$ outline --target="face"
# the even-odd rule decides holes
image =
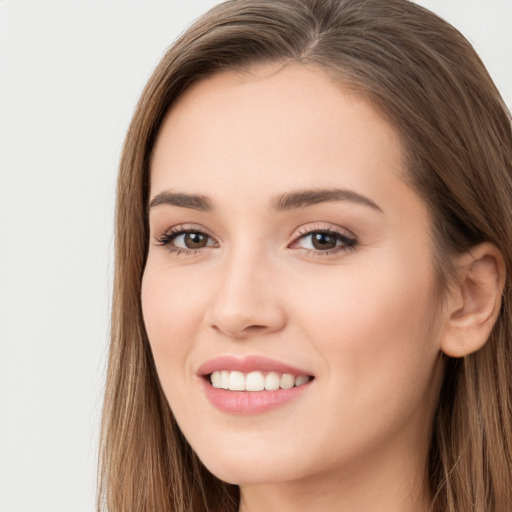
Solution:
[[[151,161],[150,247],[142,285],[143,315],[159,378],[174,415],[188,441],[210,471],[225,481],[245,485],[269,482],[302,481],[328,475],[353,475],[374,467],[401,468],[425,458],[440,376],[439,339],[443,320],[433,299],[435,286],[429,216],[421,199],[400,177],[404,171],[401,146],[395,131],[360,97],[348,91],[315,68],[293,65],[287,67],[263,66],[242,74],[224,73],[202,81],[186,92],[164,119]]]

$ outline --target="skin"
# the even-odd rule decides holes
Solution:
[[[421,198],[403,180],[402,150],[398,136],[368,103],[314,68],[295,64],[287,66],[265,65],[243,73],[224,72],[191,87],[165,117],[151,160],[151,199],[166,191],[207,196],[214,208],[210,212],[166,204],[151,207],[149,220],[151,241],[142,286],[142,303],[145,323],[161,384],[181,430],[206,467],[221,479],[241,486],[243,512],[302,510],[383,512],[428,511],[430,498],[425,477],[430,428],[442,376],[441,342],[449,316],[433,298],[436,285],[429,215]],[[315,377],[301,396],[277,408],[255,415],[236,415],[219,411],[206,399],[197,369],[210,358],[225,355],[262,355],[306,370]],[[348,189],[369,198],[378,208],[351,200],[331,201],[278,212],[271,206],[276,196],[299,190]],[[309,233],[333,229],[358,241],[353,248],[339,243],[334,253],[313,247]],[[187,252],[183,237],[162,246],[162,237],[176,226],[208,234],[207,246]]]

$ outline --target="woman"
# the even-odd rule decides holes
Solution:
[[[512,415],[510,269],[512,262],[512,134],[509,114],[480,60],[460,33],[431,13],[405,0],[234,0],[215,7],[188,30],[165,55],[143,93],[125,142],[118,183],[116,267],[111,349],[103,425],[100,501],[111,511],[240,511],[281,510],[506,511],[512,508]]]

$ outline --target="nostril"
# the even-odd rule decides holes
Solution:
[[[231,322],[224,321],[224,322],[212,325],[211,327],[215,330],[228,336],[232,338],[239,339],[243,339],[251,335],[265,334],[268,331],[272,331],[272,327],[267,325],[259,324],[250,324],[246,325],[242,324],[236,324],[235,322],[229,323]]]
[[[262,325],[251,325],[247,327],[246,326],[246,330],[253,331],[260,331],[266,329],[266,326]]]

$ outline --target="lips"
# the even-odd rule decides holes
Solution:
[[[315,377],[306,371],[275,360],[259,356],[236,357],[232,356],[221,356],[208,361],[201,366],[197,373],[202,378],[205,394],[209,401],[217,408],[225,412],[249,414],[263,412],[285,403],[301,395]]]

